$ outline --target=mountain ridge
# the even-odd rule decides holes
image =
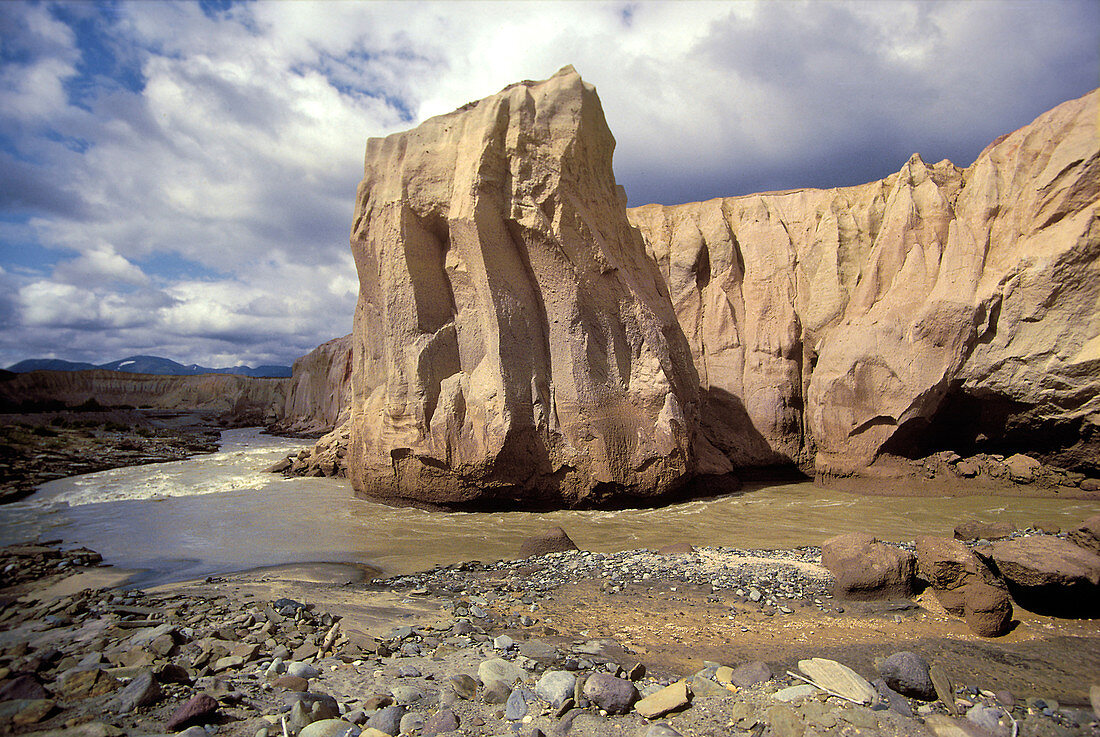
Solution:
[[[17,374],[43,370],[64,371],[82,371],[98,369],[131,373],[159,375],[188,376],[206,374],[226,374],[246,376],[257,378],[289,378],[292,374],[291,366],[263,365],[256,367],[243,366],[219,368],[206,367],[196,364],[185,365],[167,358],[147,355],[135,355],[98,365],[84,362],[72,362],[61,359],[45,358],[26,359],[8,367],[7,370]]]

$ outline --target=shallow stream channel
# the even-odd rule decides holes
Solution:
[[[970,519],[1002,519],[1020,526],[1071,527],[1100,510],[1100,502],[1065,499],[987,496],[939,497],[864,496],[806,482],[771,485],[748,485],[739,493],[649,509],[607,511],[505,512],[445,512],[393,507],[355,498],[346,479],[286,478],[263,470],[309,441],[269,436],[254,428],[224,431],[219,452],[180,461],[122,468],[48,482],[25,501],[0,507],[0,544],[53,539],[99,551],[107,564],[135,572],[130,585],[148,586],[270,566],[313,563],[342,563],[371,568],[385,575],[404,574],[466,560],[515,559],[524,537],[552,526],[562,526],[580,548],[600,552],[663,547],[672,543],[764,549],[817,545],[830,536],[846,531],[865,531],[885,540],[906,541],[928,534],[951,536],[955,524]]]

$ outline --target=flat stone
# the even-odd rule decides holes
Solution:
[[[840,695],[857,703],[870,704],[876,699],[876,692],[870,683],[849,668],[835,661],[821,658],[813,658],[799,661],[798,666],[799,670],[822,688]]]
[[[120,682],[110,676],[103,670],[99,668],[72,673],[62,681],[60,692],[66,700],[81,700],[96,697],[112,692],[121,686]]]
[[[782,689],[774,693],[772,696],[775,700],[788,703],[797,701],[812,696],[821,690],[810,684],[799,684]]]
[[[926,728],[936,737],[988,737],[988,733],[975,725],[940,714],[931,714],[924,717]]]
[[[700,674],[696,674],[690,678],[688,684],[693,695],[702,697],[723,696],[729,695],[730,691],[709,678]]]
[[[210,720],[218,710],[219,705],[217,700],[205,693],[199,693],[174,711],[166,724],[166,730],[175,731],[182,727]]]
[[[654,719],[685,707],[691,702],[686,682],[681,680],[666,687],[638,701],[634,706],[635,711],[649,719]]]
[[[49,695],[42,685],[34,675],[27,673],[23,673],[10,680],[0,688],[0,702],[15,700],[35,700],[46,699]]]

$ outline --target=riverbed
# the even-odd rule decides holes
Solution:
[[[307,441],[266,436],[255,428],[224,431],[219,452],[180,461],[116,469],[49,482],[25,501],[0,507],[0,545],[40,538],[59,539],[99,551],[107,564],[136,572],[130,584],[148,586],[270,566],[306,563],[350,563],[393,576],[466,560],[514,559],[524,538],[549,526],[561,526],[581,548],[599,552],[661,547],[673,543],[764,549],[817,545],[830,536],[846,531],[866,531],[886,540],[907,541],[926,534],[950,536],[956,523],[972,519],[1006,520],[1020,527],[1067,528],[1100,511],[1100,502],[1052,498],[1023,498],[1002,496],[900,497],[855,494],[806,482],[748,486],[740,493],[649,509],[607,511],[505,512],[467,513],[399,508],[355,498],[346,479],[286,478],[263,470]]]

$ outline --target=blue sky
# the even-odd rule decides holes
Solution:
[[[617,143],[615,170],[633,205],[690,201],[773,189],[865,183],[897,171],[913,152],[965,166],[995,137],[1100,84],[1100,2],[794,2],[772,2],[621,3],[151,2],[0,2],[0,366],[42,355],[98,363],[141,352],[207,365],[288,363],[318,344],[349,331],[358,283],[346,240],[365,142],[497,91],[515,80],[546,78],[568,63],[597,87]]]

